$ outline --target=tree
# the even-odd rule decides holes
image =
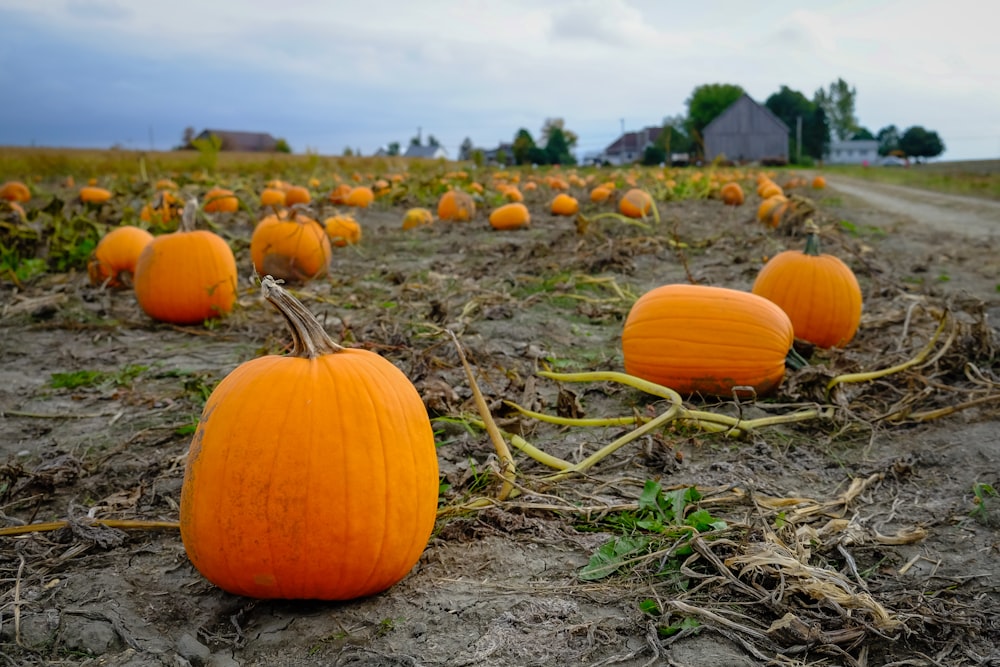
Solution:
[[[859,127],[856,131],[851,138],[854,140],[876,140],[876,136],[872,134],[870,130],[864,127]]]
[[[688,110],[686,124],[686,129],[697,149],[703,153],[703,144],[702,133],[707,125],[743,95],[744,91],[741,86],[734,84],[715,84],[704,84],[695,88],[686,102]]]
[[[292,150],[286,139],[277,137],[274,150],[277,152],[291,154]]]
[[[551,127],[548,133],[548,138],[544,150],[550,164],[574,165],[577,161],[571,151],[571,145],[566,132],[560,127]]]
[[[912,126],[905,131],[899,139],[899,147],[908,157],[923,158],[936,157],[944,151],[944,145],[937,133],[926,129],[921,126]]]
[[[551,139],[551,134],[557,129],[562,133],[567,145],[569,151],[576,147],[578,140],[577,134],[565,128],[565,121],[561,118],[547,118],[543,125],[540,136],[540,144],[547,146]]]
[[[512,149],[514,163],[519,165],[531,163],[531,151],[536,148],[536,143],[528,130],[524,128],[520,128],[514,138]]]
[[[411,146],[420,146],[422,145],[422,141],[421,136],[419,134],[411,138],[410,143]]]
[[[345,147],[343,150],[342,155],[344,157],[352,157],[354,154],[353,150],[349,147]]]
[[[880,129],[876,137],[879,144],[878,153],[882,156],[886,156],[891,154],[895,151],[900,150],[899,146],[900,134],[898,129],[893,123]]]
[[[850,139],[859,129],[858,121],[855,115],[855,104],[857,91],[841,78],[830,84],[828,90],[818,89],[814,96],[814,103],[823,108],[831,129],[837,138],[842,141]]]
[[[431,147],[439,147],[440,143],[437,138],[433,135],[429,133],[427,140],[427,145]]]
[[[794,161],[799,155],[799,146],[797,142],[796,130],[798,119],[802,118],[802,132],[801,153],[814,160],[821,160],[829,143],[829,130],[823,109],[799,92],[782,85],[778,92],[770,95],[764,105],[791,129],[789,141],[789,154]]]
[[[692,145],[692,141],[685,128],[686,120],[685,116],[677,115],[675,116],[669,116],[664,118],[661,132],[654,144],[654,145],[663,148],[665,158],[670,156],[673,153],[688,153],[691,149]]]
[[[196,135],[194,127],[189,126],[184,128],[181,147],[184,148],[191,148],[193,145],[193,141]]]
[[[641,162],[642,164],[648,166],[652,166],[665,163],[667,159],[667,153],[664,147],[656,143],[645,146]]]
[[[401,151],[401,147],[399,142],[390,142],[387,147],[387,155],[392,156],[396,156],[400,155]]]
[[[462,161],[472,159],[472,155],[474,150],[474,146],[470,137],[466,137],[460,145],[458,159]]]

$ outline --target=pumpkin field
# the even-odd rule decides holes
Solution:
[[[0,159],[0,665],[206,666],[335,665],[688,665],[1000,665],[1000,273],[1000,220],[970,197],[903,216],[851,196],[868,185],[835,172],[745,167],[499,167],[397,159],[24,151]],[[948,223],[948,205],[983,223],[978,231]]]

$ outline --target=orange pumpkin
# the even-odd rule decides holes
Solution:
[[[450,190],[442,195],[439,199],[437,209],[437,215],[440,220],[458,221],[458,222],[471,220],[475,216],[476,210],[476,206],[472,196],[464,192],[454,190]]]
[[[311,201],[311,196],[307,188],[300,186],[290,186],[285,191],[285,201],[288,206],[292,206],[296,204],[309,204]]]
[[[612,190],[602,185],[600,185],[593,188],[590,193],[590,201],[594,203],[605,203],[611,196]]]
[[[330,192],[329,199],[332,203],[339,204],[345,204],[347,196],[348,196],[354,187],[346,183],[342,183],[338,185]]]
[[[574,197],[564,193],[559,193],[553,200],[550,206],[550,210],[553,215],[566,216],[572,216],[577,214],[579,210],[579,205],[578,200]]]
[[[789,200],[783,195],[777,195],[764,200],[759,206],[757,213],[757,219],[762,223],[770,227],[775,228],[780,224],[782,216],[785,214],[789,206]]]
[[[324,222],[325,232],[330,239],[332,244],[338,247],[342,247],[359,243],[362,236],[362,230],[360,225],[351,215],[336,215],[327,218]]]
[[[101,204],[110,200],[113,194],[107,189],[95,186],[83,186],[79,192],[79,197],[82,202],[96,204]]]
[[[0,199],[12,202],[26,202],[30,200],[31,196],[30,190],[23,182],[17,181],[9,181],[0,186]]]
[[[631,218],[644,218],[651,214],[653,205],[651,196],[643,190],[636,188],[632,188],[627,191],[619,202],[619,210],[621,214]]]
[[[758,195],[763,199],[767,199],[776,196],[784,196],[784,189],[772,181],[767,181],[758,187]]]
[[[439,489],[438,466],[433,431],[421,397],[407,377],[392,363],[370,350],[342,347],[332,341],[312,314],[268,276],[261,285],[264,297],[282,313],[291,330],[294,349],[289,356],[268,355],[243,363],[222,380],[208,398],[188,453],[180,501],[180,528],[183,545],[192,564],[212,583],[231,593],[256,598],[346,600],[377,594],[406,577],[425,549],[435,523]]]
[[[489,223],[494,229],[503,230],[509,230],[521,228],[530,224],[530,214],[527,208],[524,204],[514,202],[499,207],[492,212],[489,217]]]
[[[194,229],[197,202],[193,198],[185,207],[180,226],[176,232],[159,236],[148,243],[140,255],[135,267],[134,286],[137,300],[145,313],[154,319],[177,324],[192,324],[229,314],[236,300],[238,277],[235,258],[227,242],[212,231]]]
[[[826,181],[824,177],[820,175],[816,175],[813,179],[811,183],[812,188],[817,189],[824,189],[826,186]]]
[[[741,186],[735,182],[730,182],[721,187],[720,193],[723,203],[729,206],[740,206],[745,202],[744,193]]]
[[[433,220],[433,215],[427,208],[415,207],[406,211],[403,218],[402,225],[402,229],[407,230],[415,228],[420,226],[432,224]]]
[[[356,186],[348,193],[344,200],[345,205],[358,208],[367,208],[374,200],[374,192],[369,186]]]
[[[268,206],[277,208],[286,206],[286,192],[281,189],[268,187],[261,191],[260,202],[262,206]]]
[[[784,378],[786,359],[794,341],[793,326],[785,312],[773,302],[754,294],[726,288],[684,284],[670,284],[653,289],[640,297],[629,311],[622,334],[624,365],[627,373],[672,389],[683,394],[697,393],[729,397],[738,387],[750,387],[760,396],[775,390]]]
[[[796,337],[822,348],[843,347],[852,340],[858,328],[862,312],[862,294],[855,274],[844,262],[834,255],[821,253],[818,235],[813,224],[803,251],[787,250],[771,258],[760,271],[752,287],[752,292],[773,301],[786,312],[792,323]]]
[[[207,212],[236,212],[239,207],[239,202],[233,191],[220,187],[216,187],[209,190],[206,194],[203,210]]]
[[[130,283],[132,276],[135,272],[138,259],[142,251],[154,238],[148,231],[134,226],[121,226],[107,233],[98,243],[88,264],[88,273],[92,286],[105,284],[109,287],[123,287]]]
[[[251,238],[250,247],[251,260],[259,275],[269,275],[291,282],[304,282],[327,274],[332,256],[330,241],[323,227],[315,220],[299,213],[293,208],[291,214],[286,211],[266,216],[257,224]]]

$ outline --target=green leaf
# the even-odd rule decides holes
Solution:
[[[658,634],[662,637],[670,637],[686,629],[695,629],[700,628],[701,624],[695,619],[690,617],[684,619],[679,623],[675,625],[665,626],[658,627]]]
[[[638,500],[638,507],[640,512],[650,512],[663,517],[663,509],[661,505],[662,497],[662,488],[660,484],[652,480],[646,480],[643,490]]]
[[[641,536],[615,538],[601,546],[591,557],[587,565],[582,568],[579,573],[579,578],[585,581],[592,581],[602,579],[612,574],[625,564],[629,557],[643,551],[648,547],[649,539]]]
[[[654,599],[645,599],[639,603],[639,609],[644,613],[657,616],[662,613],[658,604]]]

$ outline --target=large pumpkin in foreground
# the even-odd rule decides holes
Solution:
[[[786,358],[794,340],[792,324],[787,315],[774,303],[753,294],[726,288],[684,284],[671,284],[656,288],[646,293],[635,302],[625,322],[622,339],[625,370],[629,374],[668,387],[682,394],[697,393],[729,397],[736,387],[752,387],[757,395],[764,395],[776,389],[784,377]]]
[[[295,348],[290,356],[263,356],[240,365],[219,384],[208,399],[189,452],[181,494],[180,515],[181,536],[190,561],[209,580],[231,593],[258,598],[345,600],[375,594],[388,588],[406,576],[424,551],[435,522],[439,484],[437,459],[431,424],[421,398],[406,376],[388,360],[368,350],[343,348],[332,341],[312,315],[268,275],[262,285],[265,297],[281,311],[292,331]]]
[[[834,255],[821,253],[817,231],[814,224],[808,235],[804,250],[787,250],[772,257],[760,271],[752,287],[752,292],[773,301],[787,313],[793,324],[796,337],[822,348],[843,347],[852,340],[859,326],[862,312],[862,293],[855,274],[844,262]]]

